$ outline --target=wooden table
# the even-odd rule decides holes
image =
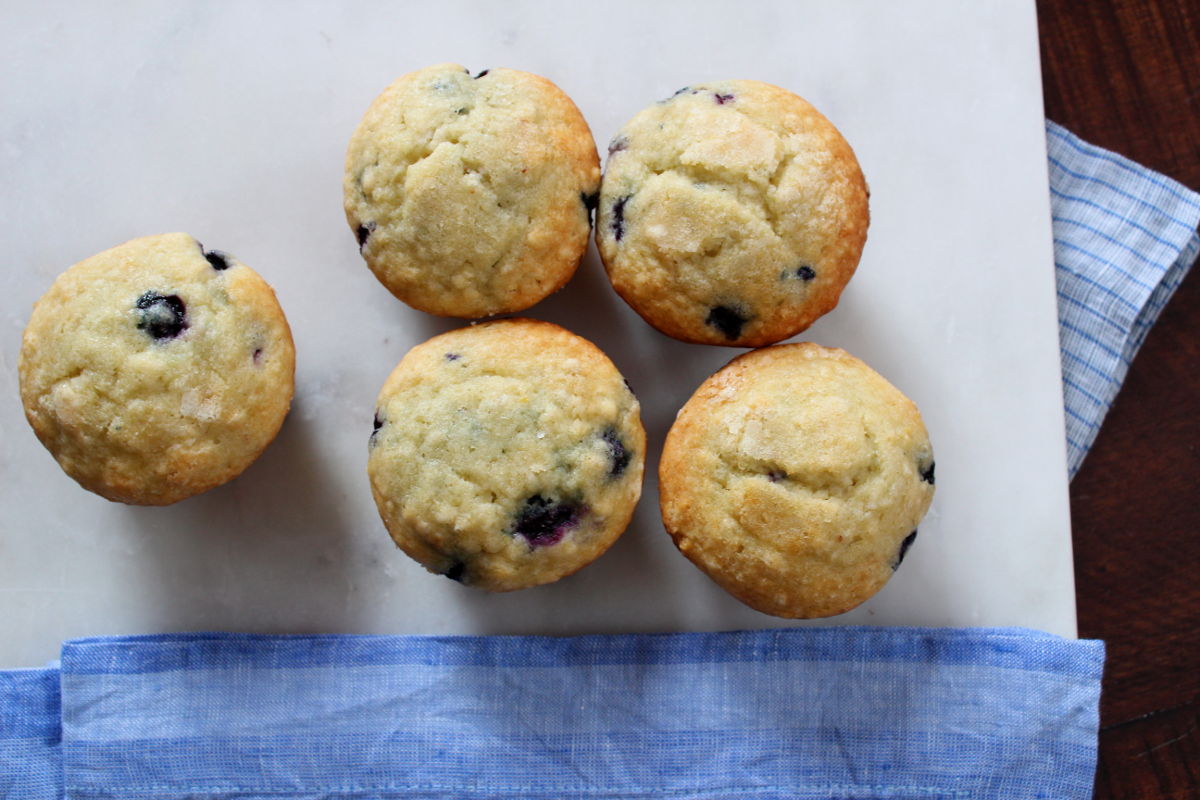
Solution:
[[[1095,798],[1200,798],[1200,535],[1200,270],[1197,266],[1182,284],[1135,360],[1123,388],[1071,489],[1080,636],[1106,640],[1108,657],[1101,708],[1100,752]],[[1046,114],[1087,140],[1120,153],[1195,188],[1200,187],[1200,4],[1195,0],[1038,0]]]

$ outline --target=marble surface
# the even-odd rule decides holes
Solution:
[[[7,4],[0,12],[0,184],[3,293],[0,304],[0,667],[29,666],[54,658],[61,640],[79,636],[209,629],[270,632],[549,633],[731,629],[800,624],[1021,625],[1074,636],[1075,618],[1054,284],[1035,12],[1032,2],[946,2],[493,4],[247,3]],[[376,514],[364,472],[375,395],[387,374],[411,345],[458,324],[414,312],[391,297],[362,264],[341,210],[341,167],[347,139],[374,95],[406,70],[455,60],[475,70],[502,64],[547,75],[577,101],[601,146],[635,111],[691,82],[729,77],[757,78],[791,88],[825,111],[855,147],[872,189],[872,227],[863,260],[839,307],[802,336],[861,356],[921,405],[938,456],[938,494],[904,565],[881,594],[850,614],[817,623],[791,623],[757,614],[728,597],[677,553],[658,520],[656,470],[662,439],[677,409],[706,376],[740,351],[678,343],[650,330],[609,288],[593,249],[570,286],[528,312],[588,336],[612,356],[641,397],[650,445],[645,495],[632,525],[612,550],[589,568],[555,585],[493,597],[429,575],[393,547]],[[244,475],[227,486],[168,508],[132,508],[107,502],[76,487],[38,443],[21,415],[15,362],[30,307],[63,268],[93,253],[139,235],[177,230],[235,254],[275,286],[294,329],[298,352],[297,401],[278,439]]]

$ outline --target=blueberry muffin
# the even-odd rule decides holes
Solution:
[[[602,554],[625,530],[640,495],[646,443],[637,401],[612,362],[591,343],[555,325],[526,319],[506,319],[460,329],[435,337],[412,349],[391,374],[380,393],[369,448],[368,476],[383,521],[398,546],[432,572],[484,590],[507,591],[549,583],[578,570]]]
[[[683,408],[668,435],[660,465],[661,507],[664,523],[679,549],[731,595],[763,613],[792,618],[825,617],[851,610],[881,589],[905,556],[934,494],[934,462],[930,441],[915,405],[868,366],[841,350],[803,343],[772,346],[742,355],[705,381]]]
[[[776,342],[803,330],[836,305],[862,254],[869,220],[867,188],[853,151],[835,127],[805,100],[781,88],[754,81],[736,80],[687,87],[636,115],[610,144],[597,215],[596,242],[613,287],[645,320],[665,334],[689,342],[736,346],[758,346]]]
[[[71,478],[104,498],[131,504],[168,505],[225,483],[244,471],[277,435],[293,396],[294,348],[288,324],[272,290],[260,276],[227,253],[205,249],[189,235],[178,233],[140,238],[88,258],[62,273],[35,306],[24,336],[19,362],[20,386],[25,413],[36,434]]]
[[[487,69],[473,76],[460,65],[444,64],[422,69],[399,78],[372,103],[350,142],[346,161],[344,196],[346,216],[369,268],[395,296],[417,309],[442,316],[475,318],[526,309],[568,283],[585,252],[599,181],[599,160],[590,130],[574,103],[548,79],[512,69]]]

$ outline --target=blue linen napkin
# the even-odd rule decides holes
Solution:
[[[18,800],[49,800],[63,796],[61,747],[60,674],[56,664],[46,668],[0,671],[0,797]]]
[[[1082,797],[1091,783],[1102,645],[1018,630],[822,629],[700,634],[539,637],[278,637],[195,635],[70,641],[62,653],[63,745],[68,797],[91,800],[202,797],[271,798],[680,798],[985,797]]]
[[[65,644],[60,665],[0,674],[0,798],[148,799],[411,798],[661,798],[668,800],[755,798],[1090,798],[1095,759],[1103,644],[1017,629],[800,628],[757,632],[571,637],[270,637],[212,634],[79,640]],[[1075,473],[1147,332],[1200,251],[1200,197],[1178,184],[1047,124],[1070,469]]]

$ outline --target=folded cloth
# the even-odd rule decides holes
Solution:
[[[1103,644],[1014,629],[883,629],[850,627],[719,633],[571,637],[265,637],[213,634],[81,640],[65,644],[60,667],[0,673],[0,798],[45,798],[227,798],[233,800],[335,798],[671,798],[1090,798],[1095,759]],[[1074,475],[1147,332],[1200,251],[1200,197],[1174,182],[1047,124],[1068,445]]]
[[[1091,446],[1137,352],[1154,322],[1200,253],[1200,194],[1114,153],[1092,146],[1051,121],[1047,121],[1047,142],[1057,282],[1069,471],[1073,478]]]
[[[24,800],[49,800],[62,797],[63,785],[61,751],[60,676],[56,665],[42,669],[29,669],[0,672],[0,797]]]
[[[84,640],[67,643],[61,656],[62,754],[67,798],[172,800],[176,798],[381,798],[939,798],[1087,797],[1093,780],[1102,645],[1016,629],[800,628],[736,633],[542,637],[422,637],[186,635]]]

